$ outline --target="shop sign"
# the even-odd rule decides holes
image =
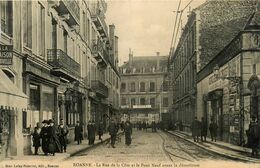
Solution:
[[[11,45],[0,45],[0,65],[12,65],[13,55],[13,46]]]
[[[133,105],[134,110],[135,109],[146,108],[151,108],[151,105]]]

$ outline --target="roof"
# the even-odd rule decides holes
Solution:
[[[168,57],[166,56],[135,56],[133,57],[132,66],[131,63],[129,61],[125,63],[119,68],[124,69],[129,73],[129,72],[134,69],[137,72],[145,71],[146,72],[153,72],[153,68],[155,71],[157,68],[157,61],[159,61],[159,71],[161,71],[165,70],[166,67],[167,69]]]

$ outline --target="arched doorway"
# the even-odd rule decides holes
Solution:
[[[259,113],[260,107],[260,79],[258,75],[252,75],[249,80],[248,85],[248,89],[249,89],[251,93],[250,98],[250,115],[252,116],[256,116],[258,119],[260,116],[260,111]]]

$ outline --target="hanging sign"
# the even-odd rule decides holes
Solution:
[[[0,45],[0,65],[12,65],[13,55],[13,46],[11,45]]]

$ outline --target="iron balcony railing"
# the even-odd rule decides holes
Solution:
[[[73,59],[69,56],[65,52],[60,49],[48,49],[47,52],[47,63],[55,68],[60,68],[65,70],[71,74],[72,75],[80,76],[80,64],[78,63]]]
[[[94,24],[99,28],[98,31],[100,31],[103,36],[107,36],[108,29],[107,25],[105,21],[105,16],[104,9],[105,11],[104,5],[103,5],[99,2],[93,2],[91,10],[91,16],[94,20]]]
[[[98,80],[92,80],[91,83],[91,88],[97,93],[101,95],[106,98],[108,97],[108,88],[105,84]]]
[[[62,1],[64,4],[68,9],[71,14],[72,16],[73,14],[73,16],[79,23],[80,17],[80,8],[78,4],[75,0],[62,0]]]
[[[98,58],[105,60],[107,63],[109,58],[108,50],[103,46],[103,42],[100,40],[93,40],[92,43],[92,50],[93,54],[95,54],[97,57],[98,55],[100,56],[95,58],[97,58],[100,59]]]

